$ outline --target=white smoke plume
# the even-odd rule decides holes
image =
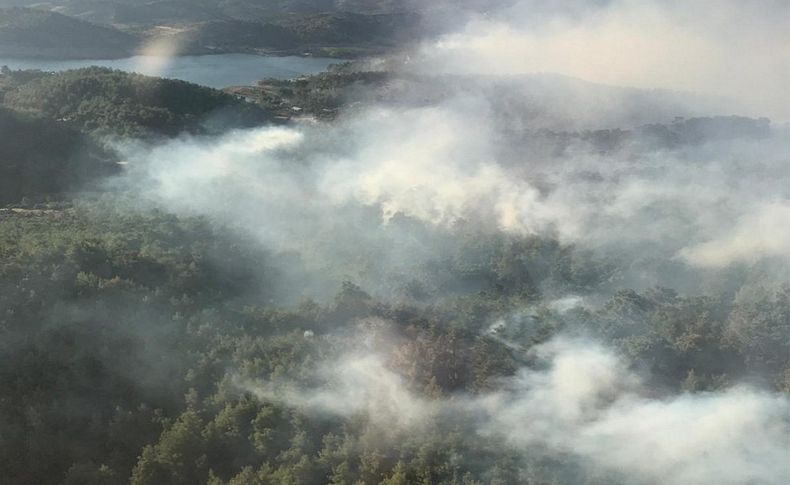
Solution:
[[[744,114],[770,116],[783,121],[790,120],[790,39],[787,20],[790,16],[790,4],[781,0],[760,0],[749,2],[733,0],[704,0],[678,1],[631,0],[551,2],[540,0],[522,0],[504,8],[493,8],[485,14],[474,16],[462,31],[449,34],[426,46],[413,60],[415,65],[445,72],[508,75],[541,72],[556,73],[611,85],[691,91],[728,99]]]
[[[236,386],[255,395],[260,399],[279,402],[311,412],[326,413],[346,417],[363,414],[377,426],[390,426],[395,430],[405,430],[424,423],[434,415],[438,409],[432,402],[421,398],[409,391],[402,378],[387,367],[380,355],[373,353],[350,354],[337,362],[326,365],[317,371],[317,377],[326,384],[320,388],[300,389],[291,383],[281,382],[269,383],[237,378]]]
[[[790,183],[790,133],[775,123],[762,138],[741,138],[736,132],[675,145],[651,144],[633,123],[657,118],[669,126],[674,115],[731,113],[732,106],[720,103],[720,96],[737,97],[761,116],[788,106],[787,29],[781,29],[781,19],[788,11],[785,2],[658,2],[621,0],[602,2],[502,2],[458,32],[423,46],[406,65],[406,70],[427,76],[422,82],[387,86],[404,100],[350,112],[335,123],[234,132],[218,139],[180,139],[144,149],[138,146],[123,148],[147,194],[168,208],[213,216],[249,229],[270,249],[299,252],[313,262],[367,259],[377,277],[385,278],[395,269],[403,273],[450,249],[437,239],[400,231],[386,225],[395,215],[405,215],[441,229],[469,223],[482,230],[558,237],[562,243],[634,260],[652,258],[683,268],[715,269],[772,258],[786,264],[786,231],[772,229],[785,225]],[[533,135],[547,126],[557,130],[616,127],[638,131],[614,149],[603,150],[577,139],[558,149],[560,143]],[[610,84],[693,90],[713,98],[691,108],[698,100],[659,92],[615,89],[551,76],[514,77],[509,75],[550,71]],[[648,267],[633,271],[643,286],[677,283],[664,281]],[[430,77],[440,72],[482,74],[459,80]],[[725,37],[737,34],[742,42],[724,42]]]
[[[769,203],[742,217],[729,234],[684,250],[681,254],[690,261],[701,266],[715,266],[734,261],[742,261],[751,262],[763,255],[786,257],[790,242],[790,204],[784,201],[780,202]]]
[[[731,133],[672,143],[656,143],[631,114],[643,110],[633,97],[667,100],[666,93],[610,90],[553,76],[519,77],[534,72],[552,72],[605,84],[695,91],[713,98],[709,114],[747,113],[790,120],[788,86],[787,2],[764,0],[745,2],[618,0],[592,3],[525,1],[472,20],[463,31],[448,35],[412,54],[407,68],[419,74],[470,74],[471,82],[414,88],[411,98],[422,102],[391,103],[348,112],[333,124],[306,124],[232,132],[218,138],[183,138],[152,146],[123,146],[132,179],[148,198],[172,211],[211,216],[250,231],[269,249],[299,252],[316,280],[335,267],[363,267],[379,282],[414,274],[423,262],[451,253],[451,228],[468,225],[480,231],[513,235],[538,234],[629,261],[630,277],[648,286],[689,281],[689,275],[770,259],[786,281],[790,246],[790,136],[776,123],[757,138]],[[527,454],[539,449],[574,457],[591,473],[611,474],[630,484],[790,484],[790,404],[787,397],[742,386],[714,393],[661,394],[646,387],[624,361],[607,348],[582,340],[557,339],[532,350],[540,366],[525,368],[493,394],[429,399],[410,389],[379,351],[367,349],[326,365],[314,377],[322,384],[306,388],[287,383],[237,380],[237,385],[264,399],[336,416],[366,415],[373,424],[395,431],[425,428],[449,415],[466,417],[472,431]],[[617,147],[602,149],[577,132],[563,146],[538,132],[547,126],[557,130],[622,127],[631,131]],[[518,118],[510,100],[543,99],[546,103]],[[570,297],[548,303],[556,312],[569,311],[583,301]],[[685,269],[680,277],[668,280],[656,269],[674,265]],[[421,222],[423,232],[396,225],[401,215]]]
[[[276,401],[313,412],[349,417],[363,415],[395,440],[400,434],[432,429],[443,416],[468,424],[472,431],[528,454],[537,450],[576,457],[589,474],[607,474],[624,483],[685,485],[717,483],[734,485],[748,483],[779,485],[790,480],[790,404],[786,396],[737,386],[717,393],[659,395],[642,385],[640,378],[612,351],[591,341],[558,337],[529,351],[537,361],[536,368],[526,368],[502,384],[503,390],[486,395],[458,395],[440,399],[427,399],[411,391],[401,378],[384,364],[386,360],[380,353],[355,354],[330,365],[322,365],[318,375],[324,384],[319,387],[295,390],[249,380],[237,381],[239,386],[265,400]]]
[[[790,403],[785,396],[737,387],[719,393],[653,396],[611,351],[589,342],[558,339],[537,348],[538,355],[550,363],[547,371],[524,370],[513,382],[510,389],[499,394],[487,402],[491,420],[482,428],[487,432],[505,436],[510,444],[527,450],[532,446],[547,446],[555,451],[577,455],[590,468],[616,472],[628,483],[702,484],[707,483],[736,484],[750,483],[781,484],[790,479],[790,465],[785,458],[790,455]]]
[[[180,139],[146,149],[124,148],[148,195],[172,210],[210,215],[245,227],[273,249],[315,252],[318,260],[342,246],[377,250],[375,260],[402,268],[405,260],[421,261],[447,249],[417,236],[395,240],[387,222],[400,213],[441,229],[461,223],[474,224],[481,230],[556,236],[564,243],[634,258],[645,254],[677,264],[714,269],[745,261],[751,263],[769,257],[786,260],[786,212],[790,172],[787,168],[790,138],[778,129],[763,139],[712,139],[673,148],[640,144],[637,137],[619,149],[602,153],[579,144],[556,154],[539,146],[547,141],[523,139],[497,131],[492,108],[476,98],[455,98],[433,107],[376,107],[330,125],[268,127],[231,133],[218,139]],[[305,242],[321,246],[306,251]],[[369,219],[367,208],[379,214]]]

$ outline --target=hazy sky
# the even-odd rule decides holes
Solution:
[[[733,108],[744,114],[768,116],[780,121],[790,121],[790,2],[783,0],[718,0],[658,1],[632,0],[551,2],[523,0],[512,6],[472,17],[462,31],[442,36],[438,41],[425,46],[416,60],[431,68],[452,72],[514,74],[518,73],[551,72],[614,85],[685,90],[727,98]]]

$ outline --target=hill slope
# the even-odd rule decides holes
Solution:
[[[409,41],[421,37],[421,18],[419,14],[407,13],[362,14],[340,11],[269,11],[273,6],[236,5],[227,13],[216,5],[183,1],[133,2],[108,2],[101,4],[90,1],[47,6],[53,10],[42,10],[27,8],[0,8],[0,56],[30,58],[85,59],[124,57],[139,52],[146,39],[173,36],[172,41],[181,47],[181,54],[201,54],[225,52],[256,52],[284,54],[298,54],[310,52],[317,56],[352,57],[385,51],[403,41]],[[102,25],[90,23],[80,19],[88,19]]]
[[[108,134],[141,137],[156,135],[173,136],[185,131],[199,133],[221,128],[252,126],[269,120],[268,114],[259,107],[217,90],[181,81],[151,77],[103,68],[93,67],[52,74],[44,74],[5,93],[5,106],[21,111],[32,112],[54,120],[66,122],[81,130],[102,135]]]
[[[112,28],[93,24],[53,12],[26,8],[0,9],[0,56],[34,58],[109,58],[126,56],[133,52],[137,44],[137,39],[131,35]]]
[[[57,195],[65,191],[80,188],[94,179],[115,172],[117,166],[110,155],[96,145],[87,137],[61,123],[23,115],[0,107],[0,204],[17,202],[24,197],[36,198]]]

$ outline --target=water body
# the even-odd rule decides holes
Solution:
[[[60,71],[91,66],[99,66],[150,75],[182,80],[216,88],[238,85],[254,85],[259,79],[270,78],[286,79],[324,71],[330,64],[343,62],[337,59],[292,56],[284,57],[266,57],[247,54],[222,54],[216,55],[164,57],[148,56],[136,56],[127,58],[110,60],[49,60],[0,58],[0,66],[5,65],[12,69],[38,69],[48,71]]]

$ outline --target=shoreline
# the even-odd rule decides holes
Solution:
[[[79,56],[57,55],[23,55],[7,53],[0,49],[0,59],[24,62],[74,62],[92,60],[103,62],[116,61],[138,57],[165,58],[202,57],[228,55],[247,55],[265,58],[275,58],[298,57],[308,59],[331,59],[343,62],[384,53],[384,49],[368,49],[351,46],[342,46],[320,47],[311,46],[298,49],[277,50],[254,48],[224,50],[207,48],[197,49],[190,49],[171,56],[145,53],[141,49],[117,55],[85,55]]]

